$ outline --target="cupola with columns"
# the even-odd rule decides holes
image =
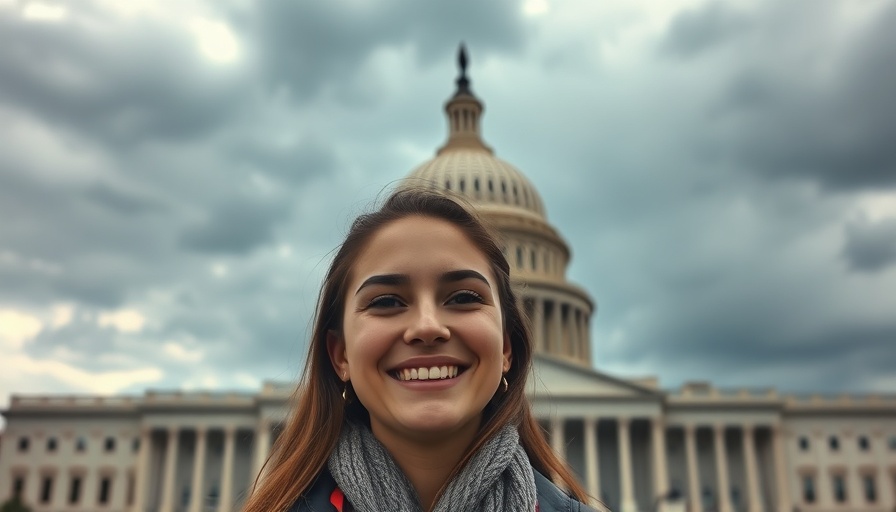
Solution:
[[[444,106],[448,124],[448,139],[433,158],[416,168],[403,182],[407,186],[430,187],[460,195],[470,202],[482,216],[500,232],[506,257],[511,265],[511,276],[519,291],[524,308],[531,321],[537,352],[553,355],[584,365],[591,365],[590,318],[595,306],[585,290],[565,280],[566,269],[571,257],[569,246],[547,219],[540,195],[530,181],[512,165],[498,158],[481,137],[481,119],[484,109],[483,103],[473,94],[467,71],[469,60],[463,44],[458,53],[459,76],[456,81],[456,91]]]

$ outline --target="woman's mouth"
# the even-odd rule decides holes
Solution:
[[[391,371],[392,377],[400,381],[413,381],[442,380],[456,377],[465,370],[455,365],[444,365],[438,366],[412,368],[407,368]]]

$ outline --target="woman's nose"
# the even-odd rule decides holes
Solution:
[[[431,343],[448,340],[450,336],[450,332],[440,315],[436,305],[431,305],[424,304],[416,307],[411,318],[411,324],[406,328],[404,341],[407,343]]]

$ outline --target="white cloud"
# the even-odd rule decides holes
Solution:
[[[185,362],[197,362],[203,359],[204,353],[202,350],[198,349],[192,350],[188,349],[182,345],[174,342],[167,342],[162,347],[165,354],[176,361]]]
[[[523,11],[525,15],[532,17],[536,17],[547,13],[550,9],[550,5],[547,0],[526,0],[523,5]]]
[[[6,347],[15,350],[21,350],[25,342],[35,337],[43,328],[43,324],[39,318],[33,315],[14,309],[4,309],[0,311],[0,347]]]
[[[222,22],[201,18],[197,18],[190,24],[190,28],[196,40],[200,53],[207,59],[213,62],[221,64],[233,63],[240,57],[240,46],[237,39],[229,27]]]
[[[35,21],[54,22],[63,20],[68,16],[68,11],[66,7],[61,5],[55,5],[37,2],[30,2],[25,5],[22,11],[23,18],[28,20]]]
[[[66,326],[71,323],[74,313],[74,307],[70,304],[61,304],[53,306],[51,313],[51,325],[53,329],[58,329]]]
[[[121,332],[129,333],[133,333],[141,331],[145,325],[146,319],[140,312],[132,309],[122,309],[117,311],[101,313],[97,321],[98,325],[102,327],[110,326],[114,327]]]

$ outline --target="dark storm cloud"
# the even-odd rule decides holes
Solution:
[[[108,210],[110,214],[133,216],[151,211],[159,206],[157,202],[150,198],[145,197],[138,191],[129,191],[120,186],[99,182],[88,185],[84,192],[84,197],[94,202],[98,205]]]
[[[845,225],[845,240],[843,255],[850,269],[860,272],[874,273],[885,269],[896,263],[896,219],[891,218],[875,222],[862,218]]]
[[[238,75],[206,66],[195,51],[183,51],[195,46],[186,33],[173,27],[138,19],[118,19],[96,12],[82,12],[67,23],[23,23],[13,10],[3,10],[0,16],[0,100],[36,114],[46,120],[88,137],[94,134],[102,140],[117,145],[130,145],[156,139],[183,141],[203,135],[234,113],[243,103],[237,100],[244,91],[240,89]]]
[[[308,138],[286,144],[274,144],[270,139],[252,140],[247,139],[223,149],[235,158],[272,177],[290,184],[300,184],[312,178],[323,177],[334,174],[337,170],[338,160],[332,148],[321,141]]]
[[[750,17],[732,5],[721,3],[711,3],[678,14],[672,21],[669,26],[668,32],[660,45],[660,50],[676,56],[688,58],[693,57],[733,38],[748,28],[752,21]]]
[[[257,200],[248,201],[242,198],[234,198],[210,209],[206,219],[197,225],[187,228],[180,238],[181,245],[186,248],[202,252],[213,252],[236,254],[244,254],[261,245],[271,242],[274,238],[274,229],[278,223],[284,221],[287,212],[284,205]]]
[[[896,102],[892,101],[892,91],[896,89],[896,33],[892,29],[896,20],[896,4],[886,3],[875,16],[869,15],[851,37],[831,40],[832,20],[849,5],[832,2],[793,2],[785,4],[766,4],[748,14],[732,14],[728,9],[712,3],[680,16],[672,25],[661,47],[677,57],[728,59],[717,101],[706,111],[709,116],[705,141],[699,147],[718,162],[733,159],[751,171],[768,177],[808,179],[830,189],[849,190],[896,186]],[[705,50],[715,45],[721,48],[707,57]]]
[[[256,41],[256,51],[263,75],[273,87],[285,86],[299,98],[309,98],[325,88],[332,88],[355,99],[369,98],[371,84],[355,83],[355,76],[372,53],[384,46],[414,46],[420,63],[428,64],[445,58],[456,49],[459,37],[476,42],[478,56],[491,51],[514,52],[526,43],[521,6],[517,0],[502,0],[490,2],[471,0],[443,3],[423,3],[411,0],[390,0],[373,4],[340,1],[326,2],[268,0],[257,4],[257,10],[244,19],[242,12],[232,15],[233,22]]]

